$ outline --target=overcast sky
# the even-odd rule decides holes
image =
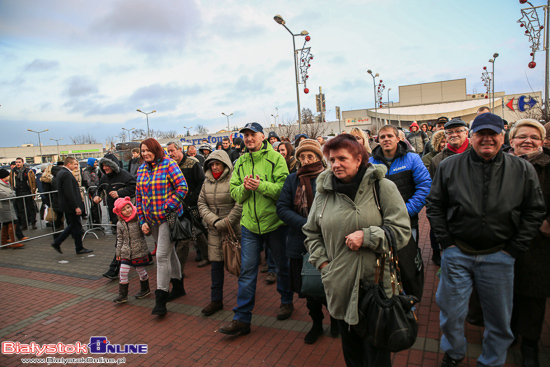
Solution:
[[[183,127],[206,126],[212,133],[227,126],[227,119],[221,113],[231,114],[231,126],[241,126],[254,120],[266,126],[274,122],[272,114],[284,120],[296,119],[296,96],[291,35],[272,19],[280,13],[293,33],[310,32],[312,60],[307,85],[311,92],[305,95],[300,85],[301,105],[315,111],[315,96],[321,86],[326,96],[329,120],[334,120],[335,105],[343,111],[373,107],[373,82],[367,68],[379,74],[387,88],[391,87],[390,100],[398,102],[398,86],[466,78],[468,93],[485,91],[480,75],[495,51],[500,54],[495,64],[496,90],[511,93],[544,91],[544,52],[536,53],[536,69],[529,69],[529,41],[516,21],[521,17],[519,1],[383,0],[248,1],[140,0],[0,0],[0,127],[0,146],[16,146],[25,143],[38,143],[37,135],[26,130],[50,130],[42,135],[43,145],[55,144],[50,138],[71,142],[69,137],[89,132],[104,144],[106,136],[120,135],[122,127],[146,129],[146,117],[135,110],[158,111],[149,117],[151,129],[184,131]],[[296,36],[296,47],[302,47],[305,38]],[[544,1],[532,0],[533,5],[544,5]]]

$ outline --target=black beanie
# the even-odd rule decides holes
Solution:
[[[10,174],[8,170],[4,169],[0,169],[0,179],[3,179],[9,176],[9,174]]]

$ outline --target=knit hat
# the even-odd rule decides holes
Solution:
[[[317,155],[320,161],[321,160],[323,159],[323,156],[319,142],[316,140],[310,139],[306,139],[300,142],[295,155],[297,159],[302,151],[310,151]]]
[[[88,157],[87,164],[90,166],[94,166],[95,163],[97,159],[92,157],[90,157],[89,159]]]
[[[3,179],[9,176],[9,174],[10,174],[8,170],[4,169],[0,169],[0,179]]]
[[[272,146],[273,146],[273,150],[274,148],[276,151],[277,147],[282,143],[279,141],[275,141],[277,142],[274,142]]]
[[[130,197],[126,197],[122,198],[119,198],[115,201],[114,206],[113,212],[123,219],[127,222],[131,221],[135,216],[137,213],[137,208],[132,204],[131,199]],[[122,209],[127,205],[131,205],[132,209],[132,213],[130,217],[124,217],[122,214]]]

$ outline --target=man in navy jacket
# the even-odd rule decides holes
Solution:
[[[420,250],[418,246],[419,231],[418,226],[418,215],[424,206],[431,187],[431,178],[419,155],[408,150],[405,143],[399,140],[398,129],[390,125],[385,125],[380,129],[378,137],[380,145],[373,150],[373,156],[368,160],[374,164],[384,164],[388,169],[386,177],[395,183],[405,202],[411,222],[412,235],[408,245],[398,252],[401,265],[402,281],[405,292],[415,296],[420,300],[422,296],[424,279],[423,264]]]

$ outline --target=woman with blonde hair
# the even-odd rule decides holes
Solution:
[[[354,136],[361,145],[365,146],[366,149],[369,155],[371,155],[372,151],[370,147],[368,138],[365,132],[362,130],[356,127],[355,127],[350,130],[350,134]]]

